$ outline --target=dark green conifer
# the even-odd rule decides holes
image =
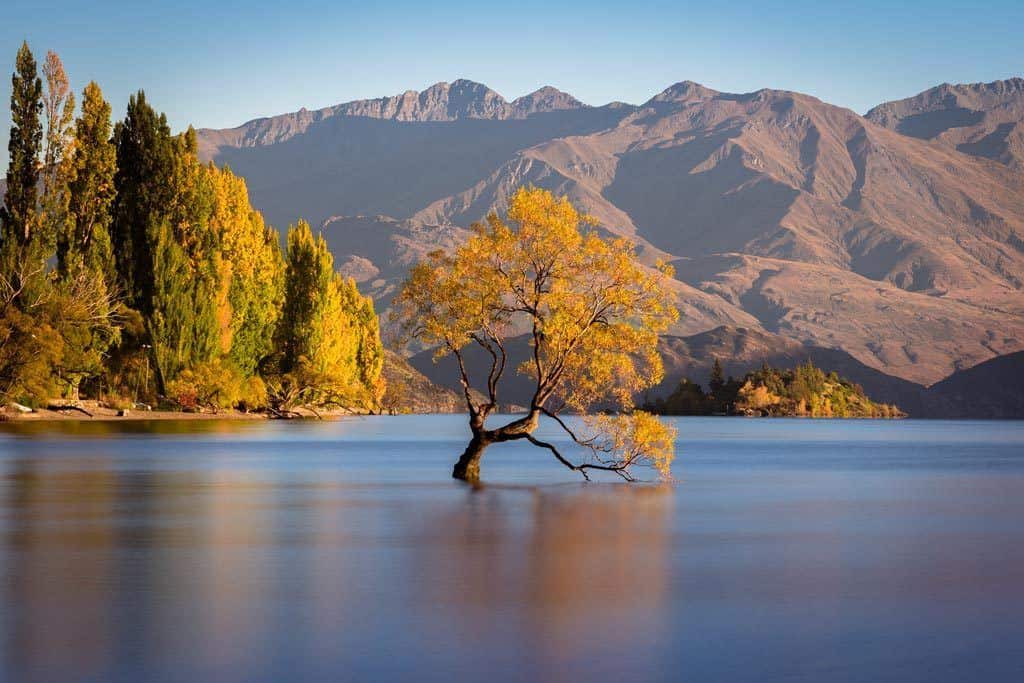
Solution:
[[[174,145],[165,114],[158,114],[147,102],[142,90],[130,98],[125,119],[116,125],[114,135],[117,166],[115,180],[116,194],[112,238],[117,270],[120,281],[131,305],[146,315],[152,310],[154,259],[153,251],[154,237],[173,198]]]
[[[38,165],[42,142],[42,124],[40,118],[42,110],[42,82],[37,72],[37,64],[27,44],[23,43],[17,54],[15,71],[12,77],[11,110],[12,122],[8,147],[10,160],[6,178],[6,190],[3,207],[0,211],[0,221],[2,225],[2,238],[5,245],[27,245],[32,237],[37,206]]]

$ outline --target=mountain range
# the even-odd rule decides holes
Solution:
[[[502,207],[515,187],[529,183],[563,194],[600,220],[604,231],[633,239],[643,260],[669,259],[676,267],[675,287],[683,316],[665,342],[720,330],[735,338],[757,335],[765,355],[815,350],[842,354],[858,367],[923,387],[983,361],[1024,349],[1024,80],[1018,78],[986,84],[942,85],[907,99],[878,105],[863,116],[805,94],[767,89],[741,94],[719,92],[688,80],[674,84],[640,105],[616,103],[592,107],[550,86],[511,101],[481,84],[460,80],[394,96],[254,120],[231,130],[199,130],[200,156],[227,165],[246,178],[253,204],[279,229],[301,217],[322,228],[341,270],[356,278],[384,309],[409,266],[429,250],[456,246],[473,222]],[[682,355],[669,370],[678,373],[688,361]]]

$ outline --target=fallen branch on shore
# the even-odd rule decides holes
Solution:
[[[65,405],[51,405],[47,408],[52,411],[58,412],[77,411],[91,418],[95,416],[92,413],[80,406],[69,404]]]

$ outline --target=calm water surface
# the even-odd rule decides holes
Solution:
[[[327,423],[76,423],[5,426],[0,437],[0,681],[537,680],[1024,681],[1024,422],[844,421],[681,419],[677,483],[669,485],[584,484],[541,451],[517,445],[493,446],[482,464],[487,485],[477,491],[447,478],[466,440],[462,417],[378,417]]]

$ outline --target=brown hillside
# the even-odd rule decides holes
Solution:
[[[803,94],[768,89],[746,94],[721,93],[692,82],[675,84],[642,105],[586,106],[562,92],[546,88],[511,102],[481,85],[461,80],[422,91],[255,121],[230,131],[200,131],[202,152],[247,177],[254,203],[279,227],[301,215],[322,224],[339,263],[386,305],[409,264],[431,248],[453,248],[472,222],[501,207],[515,187],[529,182],[565,194],[601,221],[604,230],[635,239],[645,261],[666,258],[676,263],[683,320],[672,334],[690,335],[724,325],[762,331],[802,345],[843,351],[866,366],[928,385],[963,367],[1024,348],[1024,176],[1005,158],[962,146],[979,142],[955,125],[926,136],[923,119],[957,107],[975,112],[982,128],[1023,122],[1017,80],[990,87],[942,86],[950,92],[881,106],[866,117]]]

